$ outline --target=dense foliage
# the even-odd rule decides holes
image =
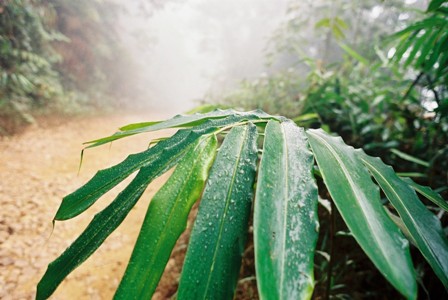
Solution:
[[[417,169],[426,182],[438,187],[445,185],[447,177],[443,175],[447,167],[448,120],[446,111],[447,83],[447,26],[446,1],[432,1],[428,11],[419,17],[416,13],[404,12],[401,2],[360,4],[349,1],[342,1],[344,5],[335,5],[317,11],[318,20],[315,14],[301,14],[304,3],[294,2],[289,13],[292,17],[273,39],[278,51],[275,56],[298,63],[271,75],[264,75],[254,80],[245,80],[240,88],[221,98],[221,103],[230,103],[246,109],[260,108],[271,113],[278,113],[294,118],[301,115],[298,121],[307,126],[322,126],[338,133],[355,146],[362,146],[370,153],[384,157],[390,164],[398,159],[405,170]],[[344,21],[344,11],[353,4],[365,19]],[[391,15],[407,21],[408,27],[385,39],[387,30],[403,28],[404,22],[390,21]],[[301,35],[303,27],[315,29],[315,40],[305,40]],[[402,152],[420,158],[423,163],[415,165],[416,160],[400,160],[406,156],[398,154]],[[322,29],[326,29],[326,35],[331,42],[326,43],[320,39]],[[355,22],[361,22],[362,34],[356,29]],[[332,52],[332,57],[321,56],[327,52]],[[383,13],[371,17],[376,10]],[[278,48],[283,39],[285,46]],[[420,20],[412,22],[411,16]],[[382,50],[388,45],[391,50]],[[387,23],[386,29],[380,23]],[[390,61],[390,53],[395,53]],[[339,13],[334,13],[332,7]]]
[[[260,108],[274,115],[284,115],[307,130],[299,129],[285,118],[259,113],[222,112],[175,119],[164,123],[152,122],[127,126],[114,136],[96,141],[94,146],[143,131],[172,126],[186,127],[171,138],[156,141],[157,145],[142,153],[130,156],[124,163],[101,172],[83,187],[65,198],[56,219],[68,219],[84,211],[103,194],[138,169],[138,175],[110,206],[96,217],[78,240],[51,265],[40,285],[38,297],[44,298],[51,294],[64,277],[91,255],[120,223],[139,198],[151,180],[173,167],[178,166],[170,180],[153,199],[131,262],[116,295],[122,295],[142,291],[150,295],[157,284],[173,245],[184,226],[191,207],[206,185],[186,264],[179,295],[187,297],[194,292],[233,291],[250,217],[254,218],[256,266],[264,272],[257,275],[259,292],[278,298],[300,286],[304,297],[314,294],[343,298],[364,296],[399,295],[415,299],[418,281],[420,296],[446,297],[447,272],[446,253],[446,202],[434,191],[418,184],[428,185],[444,196],[448,195],[448,8],[446,0],[432,0],[425,11],[419,11],[419,1],[410,9],[408,4],[413,1],[292,0],[284,22],[271,39],[267,59],[271,69],[258,78],[244,80],[239,88],[212,100],[222,105],[251,109]],[[75,111],[89,107],[102,107],[116,99],[137,92],[132,85],[122,85],[132,61],[122,49],[116,29],[120,8],[116,1],[100,0],[6,0],[0,2],[0,135],[11,133],[21,124],[32,122],[36,114],[48,111]],[[264,254],[272,240],[265,233],[279,224],[268,220],[284,220],[275,215],[288,201],[273,207],[268,200],[288,192],[280,180],[295,182],[298,177],[284,175],[286,156],[281,144],[312,149],[308,157],[288,162],[302,175],[307,173],[310,201],[306,205],[314,215],[305,221],[320,219],[321,229],[315,234],[315,222],[307,223],[305,252],[310,254],[295,261],[306,276],[293,277],[285,267],[280,273]],[[208,227],[210,215],[220,208],[221,220],[234,220],[221,240],[207,234],[218,229]],[[222,266],[204,275],[208,265],[191,253],[203,251],[204,241],[209,250],[223,246],[226,256],[232,258],[230,265],[219,250],[208,257]],[[379,161],[313,128],[337,133],[348,143],[394,166],[400,177]],[[224,189],[241,200],[236,211],[227,211],[235,199],[231,197],[218,205],[211,201]],[[369,209],[362,200],[365,194],[374,195],[374,226],[362,217]],[[301,132],[300,146],[278,133],[288,127],[294,132]],[[163,1],[141,1],[142,13],[150,13],[150,7],[163,6]],[[224,180],[219,170],[229,170],[232,166],[242,174]],[[147,258],[146,252],[154,253],[147,263],[157,271],[146,276],[147,267],[138,265]],[[352,195],[357,213],[347,209],[347,200],[340,192]],[[229,159],[240,154],[247,163],[242,165]],[[250,215],[251,195],[260,203]],[[398,261],[390,262],[378,252],[388,253]],[[195,280],[210,279],[197,289]],[[243,183],[234,190],[229,186],[238,180]],[[335,185],[343,177],[350,185]],[[298,221],[293,213],[285,224]],[[295,240],[296,232],[288,228],[291,240]],[[227,244],[229,236],[239,240],[231,245]],[[257,141],[258,133],[264,140],[263,148]],[[419,200],[412,189],[427,197]],[[342,171],[345,167],[357,177],[352,177]],[[215,157],[216,148],[222,139],[221,149]],[[380,208],[380,196],[388,215]],[[261,162],[257,170],[257,147]],[[175,218],[167,217],[166,211],[172,211]],[[206,112],[215,106],[198,108]],[[168,235],[162,225],[173,230]],[[412,243],[409,248],[402,234]],[[179,197],[186,200],[177,207]],[[315,174],[319,199],[314,185]],[[291,246],[284,242],[279,248]],[[387,285],[381,274],[392,284]],[[288,263],[285,255],[280,261]],[[321,205],[316,209],[317,198]]]
[[[448,47],[448,6],[444,5],[445,1],[431,1],[427,10],[427,16],[423,19],[414,23],[402,30],[392,36],[399,39],[393,59],[398,62],[403,61],[403,67],[412,66],[414,70],[419,72],[409,89],[410,90],[418,86],[425,92],[424,96],[429,99],[422,98],[421,101],[431,101],[435,102],[436,106],[434,110],[437,115],[436,120],[441,118],[446,120],[448,116]],[[407,92],[404,97],[408,96],[410,92]]]
[[[437,217],[420,202],[414,188],[443,209],[448,209],[447,203],[434,191],[397,176],[394,171],[380,160],[348,146],[338,137],[333,137],[321,130],[304,130],[285,117],[269,115],[261,111],[243,113],[232,110],[216,110],[206,114],[178,116],[166,121],[132,124],[124,127],[114,135],[91,142],[89,148],[135,134],[169,128],[182,128],[172,137],[156,141],[154,146],[140,153],[131,155],[119,164],[99,172],[86,184],[64,198],[54,220],[66,220],[81,214],[99,198],[131,174],[139,171],[131,183],[101,212],[97,214],[86,229],[61,256],[49,265],[37,288],[37,299],[46,299],[53,293],[65,277],[88,258],[121,223],[139,199],[151,181],[175,166],[174,172],[151,201],[130,261],[115,295],[115,299],[134,299],[151,298],[157,286],[177,240],[186,227],[189,214],[194,203],[201,197],[199,209],[193,227],[177,293],[177,299],[233,299],[251,218],[253,222],[255,261],[258,291],[261,299],[310,299],[314,290],[314,255],[319,234],[318,191],[314,174],[322,178],[337,208],[356,241],[383,276],[407,299],[417,299],[416,275],[411,258],[408,240],[418,248],[443,284],[448,288],[448,241]],[[390,203],[382,207],[378,186],[382,189]],[[263,140],[261,150],[258,142],[259,134]],[[218,152],[219,137],[224,137]]]
[[[33,122],[33,115],[45,112],[74,112],[92,107],[112,106],[115,100],[128,91],[129,87],[124,87],[122,83],[131,59],[125,55],[121,48],[118,34],[115,28],[119,10],[119,6],[110,1],[79,1],[57,0],[46,1],[36,0],[8,0],[0,2],[0,116],[0,135],[11,133],[22,123]]]
[[[281,27],[272,40],[273,50],[268,58],[275,67],[277,59],[277,71],[265,74],[256,79],[243,81],[239,88],[213,101],[250,109],[260,108],[270,113],[286,115],[302,126],[314,128],[320,127],[340,134],[346,142],[364,149],[369,154],[377,156],[420,183],[432,186],[447,197],[448,164],[447,65],[447,1],[431,1],[426,11],[406,10],[402,1],[345,1],[315,2],[292,1],[288,21]],[[351,240],[343,237],[346,229],[337,213],[325,220],[318,247],[325,257],[332,257],[340,263],[333,265],[318,255],[321,262],[318,277],[323,281],[331,281],[332,294],[353,296],[367,284],[375,286],[380,295],[384,285],[378,284],[374,273],[367,271],[358,276],[348,276],[347,270],[369,269],[362,261]],[[417,259],[421,284],[435,293],[445,293],[443,288],[434,283],[432,273],[421,259]],[[429,208],[436,211],[445,227],[448,221],[446,214],[425,201]],[[357,11],[354,18],[349,16],[353,10]],[[307,31],[314,31],[312,35],[307,35]],[[323,192],[322,197],[331,196]]]
[[[5,122],[7,118],[15,122],[32,120],[29,114],[30,108],[45,107],[63,92],[54,66],[59,61],[59,57],[51,46],[51,42],[57,40],[66,41],[65,37],[56,32],[52,32],[44,22],[44,14],[48,12],[47,8],[39,1],[11,0],[0,3],[0,41],[1,45],[0,68],[1,75],[0,88],[0,104],[1,120]],[[0,126],[1,133],[12,129],[17,124],[9,124],[2,122]]]

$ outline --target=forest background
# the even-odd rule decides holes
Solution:
[[[364,148],[367,153],[381,157],[399,172],[433,188],[447,198],[448,136],[448,1],[373,0],[297,1],[284,1],[285,9],[271,26],[274,30],[266,36],[262,57],[265,63],[260,67],[252,65],[239,53],[252,52],[244,48],[257,33],[244,26],[245,22],[260,23],[269,18],[269,1],[263,1],[254,18],[250,4],[243,4],[235,14],[232,26],[222,27],[220,33],[229,36],[228,43],[221,43],[219,48],[228,49],[222,57],[220,73],[213,75],[213,83],[198,101],[200,111],[229,106],[245,109],[260,108],[271,114],[285,115],[305,127],[323,129],[340,134],[348,144]],[[125,6],[114,0],[77,1],[59,0],[2,0],[0,4],[0,135],[6,136],[20,132],[44,116],[58,115],[73,116],[121,110],[151,109],[162,103],[155,94],[146,90],[157,90],[158,81],[140,73],[141,56],[135,51],[130,51],[128,45],[138,40],[150,48],[156,43],[149,32],[133,31],[123,35],[122,26],[132,18],[150,19],[160,14],[170,5],[183,5],[189,1],[135,1],[133,6]],[[205,5],[201,7],[205,26],[211,25],[216,11]],[[205,56],[215,51],[204,38],[202,50]],[[445,214],[430,205],[445,226],[448,220]],[[174,77],[168,84],[173,89],[184,83]],[[423,262],[420,267],[422,273],[432,272]],[[429,289],[436,284],[428,280],[424,283]],[[242,30],[234,31],[235,26]]]

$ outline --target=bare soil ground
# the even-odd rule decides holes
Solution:
[[[105,168],[121,161],[129,154],[145,150],[150,139],[170,132],[147,134],[116,142],[111,147],[105,146],[86,151],[82,168],[78,176],[77,171],[83,142],[110,134],[120,126],[129,123],[162,119],[169,116],[153,113],[147,114],[129,114],[91,117],[68,120],[53,118],[39,122],[40,125],[28,128],[23,134],[0,139],[0,299],[34,299],[37,283],[45,271],[47,265],[57,257],[84,229],[95,214],[107,205],[124,186],[123,184],[113,190],[83,214],[69,221],[57,222],[53,232],[51,222],[62,198],[86,182],[99,169]],[[105,242],[95,254],[69,276],[56,291],[51,299],[111,299],[127,264],[129,258],[150,198],[167,176],[152,183],[143,197],[120,227]],[[154,298],[159,299],[169,298],[174,292],[182,259],[171,259],[167,267],[166,274]],[[182,251],[183,246],[174,251]]]

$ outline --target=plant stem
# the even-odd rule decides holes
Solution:
[[[425,73],[423,71],[418,74],[418,75],[412,83],[408,89],[405,94],[402,98],[401,101],[404,101],[409,95],[413,89],[418,83],[421,78]]]
[[[432,91],[434,95],[434,99],[439,106],[440,104],[440,99],[439,95],[437,91],[434,83],[430,76],[431,75],[426,75],[426,77],[429,83],[429,87],[431,91]]]

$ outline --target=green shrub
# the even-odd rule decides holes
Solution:
[[[55,41],[61,41],[65,38],[58,33],[51,31],[46,25],[43,17],[44,13],[49,11],[48,6],[39,1],[17,0],[0,2],[0,117],[0,135],[12,133],[19,126],[33,121],[30,111],[36,110],[55,105],[57,97],[62,95],[63,90],[54,67],[59,58],[50,44]]]
[[[413,23],[391,36],[392,39],[398,39],[393,58],[396,62],[403,62],[404,67],[412,66],[416,70],[420,71],[420,75],[416,79],[412,87],[413,87],[420,81],[422,85],[433,91],[435,99],[439,104],[439,108],[438,112],[446,116],[447,115],[446,106],[442,107],[446,110],[441,110],[441,101],[446,101],[446,86],[448,83],[448,35],[447,31],[448,25],[448,1],[444,0],[432,0],[429,4],[424,19]]]
[[[252,204],[255,256],[258,290],[262,299],[310,299],[314,288],[314,255],[319,229],[317,210],[318,202],[318,190],[314,176],[321,177],[337,208],[355,239],[382,275],[406,298],[415,299],[417,295],[416,273],[411,260],[408,240],[418,248],[444,285],[448,288],[448,242],[437,217],[420,202],[414,189],[446,210],[448,205],[438,194],[409,180],[398,177],[391,168],[380,160],[344,144],[341,138],[332,136],[319,129],[304,130],[285,117],[269,115],[259,110],[243,113],[230,110],[218,110],[203,114],[178,116],[166,121],[134,124],[123,127],[115,135],[90,142],[90,148],[132,135],[167,128],[182,127],[173,137],[159,140],[156,145],[141,153],[133,154],[117,165],[99,172],[86,184],[64,198],[54,220],[65,220],[75,217],[87,209],[99,198],[131,174],[138,171],[136,176],[114,201],[94,218],[86,229],[62,255],[50,264],[37,289],[37,299],[46,299],[52,294],[65,277],[88,258],[117,227],[123,220],[152,180],[175,166],[172,175],[151,201],[129,264],[115,295],[116,299],[139,299],[150,298],[156,288],[176,241],[185,228],[191,207],[201,197],[199,209],[193,228],[181,276],[177,297],[181,299],[232,299],[237,282],[242,254],[245,246]],[[390,201],[386,206],[381,204],[378,185]],[[258,140],[263,137],[263,148],[258,150]],[[218,150],[219,141],[218,136],[225,136]]]

